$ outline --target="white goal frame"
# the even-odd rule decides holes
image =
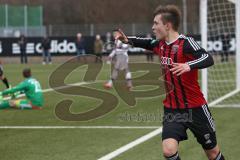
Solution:
[[[218,104],[228,98],[240,92],[240,46],[239,48],[240,44],[240,0],[227,0],[230,2],[235,4],[236,25],[236,50],[236,86],[235,90],[232,91],[228,93],[221,97],[220,97],[209,103],[209,106],[214,106]],[[207,8],[208,8],[207,4],[208,0],[200,0],[200,22],[202,47],[206,49],[207,47],[207,30],[208,26],[207,17]],[[202,72],[202,91],[207,101],[208,98],[208,74],[207,69],[203,69]]]

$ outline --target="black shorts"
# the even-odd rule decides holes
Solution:
[[[178,141],[188,140],[187,131],[187,129],[190,129],[192,133],[193,133],[197,140],[202,146],[205,150],[213,149],[217,144],[216,136],[215,131],[215,126],[214,121],[207,105],[202,106],[198,108],[188,109],[169,109],[165,107],[164,107],[163,128],[162,136],[162,140],[169,138],[172,138]]]

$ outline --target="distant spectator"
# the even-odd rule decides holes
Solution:
[[[20,37],[20,41],[19,39],[18,44],[20,48],[20,56],[21,64],[26,63],[26,65],[28,61],[27,61],[26,46],[26,39],[24,35],[22,34]]]
[[[222,40],[223,50],[221,54],[221,62],[225,62],[224,61],[228,62],[229,51],[230,45],[230,35],[227,35],[229,34],[225,32],[220,36],[221,42]]]
[[[46,63],[48,64],[52,64],[51,55],[50,51],[51,47],[50,39],[46,36],[45,36],[42,41],[41,45],[42,51],[43,60],[42,64],[45,65]]]
[[[85,55],[86,54],[85,49],[85,45],[84,41],[82,37],[82,34],[80,33],[78,33],[77,36],[75,44],[76,44],[77,54],[78,58],[81,58],[78,56],[82,55]]]
[[[101,41],[101,36],[100,35],[96,35],[96,38],[94,44],[94,52],[96,56],[96,61],[94,62],[96,62],[100,61],[100,63],[102,59],[103,45],[104,45],[102,39]]]

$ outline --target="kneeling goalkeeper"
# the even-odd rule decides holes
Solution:
[[[26,79],[16,86],[10,89],[7,89],[2,92],[0,92],[0,109],[12,108],[21,109],[41,109],[43,105],[43,98],[41,86],[39,82],[36,79],[32,78],[31,72],[31,68],[27,68],[23,70],[23,77]],[[3,98],[2,97],[6,95],[10,95],[13,97],[14,97],[19,93],[24,93],[26,97],[26,99],[21,99],[3,100]]]

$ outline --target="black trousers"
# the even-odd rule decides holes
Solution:
[[[25,50],[21,50],[20,56],[21,64],[26,63],[28,63],[26,51]]]

